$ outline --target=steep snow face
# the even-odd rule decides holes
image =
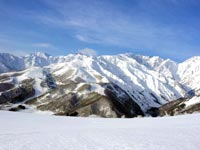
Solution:
[[[193,57],[179,64],[178,73],[180,76],[181,74],[181,78],[184,79],[184,78],[189,76],[190,75],[196,74],[195,73],[200,71],[200,56],[196,56],[194,57]]]
[[[37,66],[41,67],[46,66],[50,64],[50,57],[51,59],[50,55],[49,55],[45,53],[37,52],[38,53],[33,53],[24,57],[24,61],[26,69],[27,68],[33,66]]]
[[[65,57],[65,62],[63,63],[52,64],[50,67],[53,74],[59,78],[63,76],[64,76],[66,80],[71,80],[76,81],[81,79],[82,80],[89,83],[108,83],[109,81],[105,77],[101,75],[102,74],[93,68],[98,68],[97,63],[97,58],[79,54],[75,55],[70,55]]]
[[[200,84],[200,77],[199,79],[200,73],[200,57],[198,56],[194,57],[193,57],[185,61],[184,62],[179,64],[178,70],[177,74],[178,74],[180,78],[180,82],[184,85],[185,85],[185,87],[188,91],[193,90],[197,91],[198,90],[200,89],[199,82]]]
[[[137,60],[139,63],[143,64],[147,67],[153,70],[154,70],[165,60],[161,58],[158,56],[154,56],[152,57],[146,56],[137,55],[132,57]]]
[[[48,88],[46,87],[42,87],[41,84],[42,86],[42,82],[44,82],[46,78],[46,74],[44,73],[44,69],[40,67],[31,67],[25,71],[22,75],[15,77],[15,81],[19,82],[18,83],[26,79],[30,78],[34,79],[34,87],[36,94],[35,92],[35,96],[38,96],[45,93],[46,91],[47,93]]]
[[[126,56],[130,58],[135,59],[140,65],[144,65],[145,66],[149,69],[154,70],[156,70],[157,67],[160,66],[161,63],[165,61],[165,60],[161,58],[158,56],[152,56],[151,58],[151,56],[135,55],[127,53],[128,54],[121,54],[121,56]],[[119,54],[118,56],[120,56]]]
[[[178,79],[179,81],[179,76],[177,75],[178,65],[177,63],[171,60],[167,59],[168,60],[164,60],[161,64],[160,62],[160,65],[155,68],[156,71],[163,74],[165,77],[170,78],[177,81]]]
[[[145,65],[143,65],[144,63],[140,61],[138,63],[138,59],[133,59],[133,58],[126,55],[121,55],[117,56],[105,56],[99,57],[99,61],[101,62],[100,68],[102,69],[97,72],[102,72],[102,74],[108,78],[111,81],[115,83],[127,91],[132,97],[135,100],[139,103],[141,107],[145,109],[151,107],[155,107],[163,104],[170,100],[173,100],[183,96],[184,92],[178,83],[171,79],[167,78],[162,74],[157,72],[157,71],[150,69]],[[151,64],[152,66],[156,64]]]
[[[66,62],[62,63],[54,64],[50,65],[50,69],[52,74],[57,78],[68,80],[79,81],[90,83],[106,83],[110,82],[116,84],[127,92],[141,107],[145,111],[151,107],[157,107],[171,100],[174,100],[184,96],[185,92],[179,84],[171,78],[165,77],[163,73],[160,73],[147,67],[148,64],[143,64],[145,63],[140,56],[135,57],[126,54],[122,55],[110,56],[103,56],[95,57],[78,54],[76,55],[70,55],[65,57]],[[151,63],[152,66],[155,66],[156,64]],[[152,62],[157,62],[156,60]]]

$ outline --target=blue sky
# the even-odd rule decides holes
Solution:
[[[169,58],[177,61],[181,61],[192,56],[200,55],[200,0],[0,0],[0,52],[10,52],[18,55],[22,55],[27,53],[39,51],[46,52],[52,55],[65,55],[71,53],[75,53],[86,48],[93,49],[98,55],[107,54],[129,53],[154,56],[152,55],[157,55],[165,58]]]

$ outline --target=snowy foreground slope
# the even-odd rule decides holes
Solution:
[[[17,113],[2,111],[0,111],[0,150],[73,150],[144,150],[200,150],[200,141],[199,143],[200,135],[200,114],[187,115],[172,117],[145,118],[123,119],[113,119],[91,118],[87,118],[59,117],[36,114],[21,113]]]

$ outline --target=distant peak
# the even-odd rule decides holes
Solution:
[[[44,52],[35,52],[28,55],[29,56],[35,56],[43,58],[49,58],[47,57],[52,56]]]
[[[194,56],[190,58],[185,61],[185,62],[189,62],[197,60],[200,60],[200,56]]]
[[[36,52],[35,54],[38,56],[50,56],[50,55],[44,52]]]
[[[93,57],[95,56],[84,54],[86,53],[79,52],[75,54],[75,56],[88,57]]]

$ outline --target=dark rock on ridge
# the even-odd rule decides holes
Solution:
[[[27,80],[23,80],[19,85],[15,86],[14,86],[10,89],[9,87],[8,89],[3,91],[0,96],[0,104],[6,103],[10,102],[8,103],[16,103],[24,101],[26,99],[35,95],[35,91],[33,87],[34,81],[33,79],[25,79]],[[1,87],[2,88],[3,88],[2,86],[5,86],[5,84],[1,84]]]

